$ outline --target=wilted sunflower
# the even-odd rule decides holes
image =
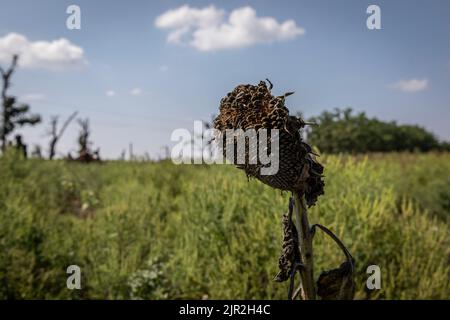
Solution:
[[[285,104],[285,98],[294,92],[290,92],[276,97],[271,94],[272,85],[268,79],[269,88],[264,80],[257,85],[239,85],[220,101],[220,113],[214,121],[214,127],[221,132],[221,136],[226,142],[226,134],[225,130],[230,129],[234,130],[241,129],[245,131],[251,129],[268,129],[267,140],[267,147],[269,151],[273,138],[270,133],[271,129],[279,129],[279,171],[272,175],[261,175],[260,169],[265,166],[258,159],[255,164],[249,160],[251,153],[249,148],[258,148],[258,144],[250,144],[246,141],[245,160],[244,164],[237,164],[236,149],[237,140],[233,137],[235,154],[231,160],[238,168],[245,170],[247,176],[253,177],[274,188],[304,194],[308,206],[314,205],[319,195],[323,194],[324,183],[322,179],[323,167],[316,159],[310,146],[302,140],[301,130],[306,124],[300,117],[290,116],[289,111]],[[226,143],[223,149],[225,155],[230,145]]]

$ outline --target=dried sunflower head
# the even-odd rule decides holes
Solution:
[[[281,96],[273,96],[271,92],[272,84],[262,81],[257,85],[239,85],[220,101],[220,113],[214,121],[214,128],[220,132],[220,140],[225,141],[223,151],[227,159],[246,172],[247,176],[254,177],[266,184],[278,189],[296,192],[304,193],[308,206],[314,205],[319,195],[323,194],[324,183],[322,179],[323,167],[316,159],[309,145],[302,140],[301,129],[305,126],[305,122],[300,118],[289,115],[289,111],[285,104],[285,98],[293,93],[287,93]],[[269,175],[261,174],[261,168],[267,165],[260,162],[255,156],[261,148],[260,142],[264,142],[268,152],[274,145],[274,137],[278,139],[278,155],[279,163],[277,172]],[[228,130],[237,130],[238,128],[246,132],[253,129],[258,132],[257,143],[252,143],[245,136],[244,162],[235,161],[238,159],[237,153],[241,150],[237,144],[238,136],[234,136],[232,140],[227,139]],[[261,129],[265,129],[269,131],[266,136],[260,135]],[[278,129],[278,136],[272,135],[273,129]],[[230,155],[226,152],[230,147],[235,151]]]

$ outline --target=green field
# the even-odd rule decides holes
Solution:
[[[87,165],[60,161],[22,160],[7,154],[0,161],[0,298],[125,299],[205,298],[214,299],[286,299],[287,285],[274,282],[282,241],[281,218],[286,211],[289,194],[276,191],[254,180],[248,182],[244,173],[230,166],[214,166],[174,165],[170,162],[148,163],[113,162]],[[323,224],[333,230],[349,248],[357,263],[357,299],[450,299],[450,154],[389,154],[353,157],[347,156],[324,156],[326,193],[310,211],[310,222]],[[316,277],[320,270],[337,267],[344,259],[338,248],[321,234],[317,232],[315,243]],[[365,291],[366,269],[371,263],[381,267],[381,291]],[[66,267],[73,264],[80,266],[82,273],[82,290],[67,290],[66,285]]]

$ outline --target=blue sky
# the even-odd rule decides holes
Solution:
[[[25,50],[23,63],[15,76],[12,92],[31,105],[33,111],[42,115],[45,123],[36,127],[23,130],[26,142],[40,144],[46,149],[48,139],[45,135],[51,115],[59,115],[64,118],[77,109],[82,117],[90,117],[94,143],[105,157],[115,158],[133,141],[135,153],[149,152],[153,157],[163,153],[162,146],[171,145],[170,135],[175,128],[193,129],[193,120],[207,119],[217,112],[220,99],[239,83],[255,83],[268,77],[274,84],[274,93],[297,92],[286,101],[290,110],[312,116],[337,107],[350,107],[385,120],[395,120],[401,123],[417,123],[433,131],[440,139],[450,139],[450,10],[450,2],[444,0],[422,1],[366,1],[362,0],[316,1],[126,1],[2,0],[0,15],[0,64],[4,66],[11,49]],[[76,3],[81,9],[81,30],[66,29],[66,7]],[[381,7],[381,30],[369,30],[366,26],[367,8],[371,3]],[[78,127],[72,123],[58,149],[64,153],[75,150]],[[271,17],[266,31],[260,31],[260,17]],[[236,27],[230,20],[233,13],[242,18]],[[63,42],[52,43],[63,37]],[[178,30],[183,36],[175,36]]]

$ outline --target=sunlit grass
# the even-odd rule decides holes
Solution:
[[[0,298],[194,298],[239,299],[250,298],[285,299],[288,287],[272,280],[277,272],[277,260],[281,250],[281,217],[287,208],[288,196],[255,181],[248,182],[244,173],[230,166],[176,166],[170,163],[134,163],[116,162],[88,165],[55,161],[22,161],[9,156],[0,160]],[[411,155],[403,154],[364,157],[324,156],[326,193],[310,211],[310,221],[325,224],[342,239],[355,257],[357,270],[357,298],[417,299],[450,298],[449,274],[450,154]],[[318,232],[315,239],[316,271],[336,267],[344,260],[336,246]],[[379,265],[382,273],[381,291],[365,292],[366,269],[369,264]],[[82,272],[82,291],[66,289],[66,267],[72,264],[80,265]]]

